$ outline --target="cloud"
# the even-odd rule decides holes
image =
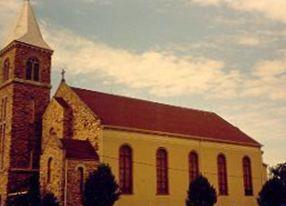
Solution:
[[[122,84],[128,87],[138,89],[146,89],[152,94],[160,96],[176,96],[186,94],[194,94],[206,92],[217,85],[225,84],[227,80],[232,78],[233,73],[223,71],[224,66],[223,62],[202,57],[195,57],[188,56],[180,57],[170,52],[148,51],[141,53],[136,53],[121,49],[112,48],[104,44],[98,42],[94,42],[63,29],[46,28],[47,40],[57,52],[54,58],[54,62],[57,67],[66,68],[73,73],[93,74],[98,72],[109,79],[118,84]]]
[[[245,81],[245,88],[243,92],[243,96],[260,97],[268,97],[273,100],[286,100],[286,60],[282,59],[280,60],[274,60],[262,61],[256,64],[253,70],[253,76],[256,78]]]
[[[20,5],[18,1],[12,0],[8,0],[10,1],[0,1],[0,20],[1,18],[0,25],[0,39],[2,39],[4,40],[0,42],[1,44],[2,45],[5,40],[2,38],[5,38],[9,33],[9,29],[11,29],[11,24],[12,26],[15,22],[15,17],[20,8]]]
[[[286,60],[274,60],[270,61],[263,61],[258,63],[255,67],[254,71],[254,75],[264,78],[271,77],[276,77],[280,75],[286,74]]]
[[[263,14],[268,18],[279,21],[286,22],[286,12],[285,14],[286,6],[286,1],[284,0],[189,0],[193,3],[195,3],[204,6],[225,6],[236,10],[252,12],[259,12]]]
[[[243,36],[239,37],[237,42],[239,45],[248,46],[256,46],[260,44],[261,43],[260,39],[254,36]]]

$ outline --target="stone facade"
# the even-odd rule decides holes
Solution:
[[[18,42],[14,41],[0,52],[0,60],[1,68],[3,68],[4,61],[9,60],[10,63],[8,80],[4,81],[2,69],[0,79],[1,83],[0,88],[0,99],[7,98],[7,107],[2,109],[6,112],[5,129],[5,133],[4,166],[1,172],[2,173],[0,181],[3,182],[4,188],[1,187],[2,203],[6,200],[8,193],[12,193],[17,191],[23,187],[23,183],[33,175],[38,173],[39,169],[39,163],[41,143],[40,141],[42,134],[42,115],[49,102],[50,94],[50,85],[51,59],[52,51],[45,50]],[[31,57],[36,57],[41,64],[40,80],[36,82],[25,79],[25,74],[26,62]]]
[[[82,201],[82,196],[79,188],[79,177],[77,169],[80,167],[84,168],[85,177],[87,177],[89,173],[96,169],[98,161],[86,159],[70,159],[65,156],[65,151],[63,150],[63,146],[60,140],[66,138],[76,140],[87,140],[93,144],[94,150],[97,150],[99,137],[102,133],[100,123],[97,118],[92,113],[80,100],[76,95],[72,93],[70,89],[63,81],[54,98],[52,99],[43,116],[43,126],[42,149],[40,172],[40,179],[42,191],[43,194],[50,192],[54,193],[56,196],[64,205],[75,206],[81,205]],[[52,181],[47,184],[47,173],[48,162],[51,157],[53,159],[52,168]],[[65,102],[59,102],[56,97],[60,97]]]

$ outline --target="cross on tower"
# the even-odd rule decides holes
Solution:
[[[62,80],[60,81],[64,82],[65,80],[65,75],[66,71],[63,69],[62,68],[61,77],[62,75]]]

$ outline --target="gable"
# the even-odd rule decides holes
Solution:
[[[90,109],[100,118],[103,125],[107,125],[119,127],[138,129],[142,130],[167,133],[180,135],[184,135],[192,137],[199,137],[206,140],[210,139],[218,141],[231,142],[260,147],[259,143],[243,132],[216,114],[211,112],[179,107],[142,100],[107,94],[99,92],[76,88],[71,88]]]

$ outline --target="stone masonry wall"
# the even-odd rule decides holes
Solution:
[[[60,97],[62,97],[69,105],[72,109],[73,113],[73,139],[77,139],[84,140],[88,139],[95,148],[97,149],[99,144],[98,140],[100,135],[102,134],[102,130],[101,128],[99,119],[95,117],[95,116],[90,110],[70,88],[64,83],[62,83],[59,88],[55,96]]]
[[[0,52],[0,99],[6,95],[8,98],[8,103],[6,127],[5,152],[5,165],[4,172],[1,173],[0,181],[4,182],[4,188],[1,187],[0,192],[4,194],[2,200],[5,201],[7,193],[20,190],[24,182],[33,175],[38,173],[40,150],[41,145],[40,144],[42,125],[41,121],[42,115],[49,101],[50,95],[50,81],[51,59],[52,52],[27,45],[17,42],[13,42],[13,43],[1,51]],[[40,63],[40,81],[36,82],[25,80],[25,67],[27,60],[31,57],[36,57]],[[10,64],[9,75],[9,79],[4,82],[3,79],[3,64],[6,59],[9,59]]]
[[[43,195],[48,192],[53,192],[62,203],[64,199],[64,166],[65,168],[64,159],[64,154],[61,148],[61,144],[59,140],[63,134],[63,116],[64,112],[62,107],[53,99],[49,105],[43,116],[43,121],[42,144],[42,152],[40,164],[40,178],[41,190]],[[52,167],[51,166],[52,175],[51,182],[49,185],[47,182],[47,174],[48,162],[49,158],[53,158]]]
[[[10,156],[11,136],[11,130],[12,110],[12,101],[13,101],[12,97],[13,89],[12,85],[8,85],[4,87],[0,87],[0,107],[2,107],[1,102],[2,99],[7,97],[7,103],[6,118],[5,123],[6,121],[5,138],[4,143],[3,164],[2,168],[0,170],[0,185],[1,185],[0,189],[0,193],[2,204],[5,200],[7,196],[8,175],[8,173],[10,166]],[[2,154],[0,154],[0,158],[2,158]],[[1,206],[1,201],[0,204]]]
[[[41,157],[40,166],[41,164],[40,175],[40,179],[41,191],[42,195],[44,195],[49,192],[52,192],[61,202],[62,203],[64,199],[64,170],[65,166],[64,157],[64,153],[62,149],[60,147],[61,143],[56,136],[50,136],[50,138],[43,153]],[[48,181],[48,163],[50,158],[52,158],[51,167],[51,178],[49,183]]]
[[[82,206],[82,197],[83,197],[80,190],[80,174],[78,170],[81,166],[84,170],[84,179],[88,178],[89,173],[95,170],[96,170],[98,162],[97,164],[95,161],[74,160],[67,160],[67,184],[67,192],[68,190],[67,199],[67,205],[70,206]]]

